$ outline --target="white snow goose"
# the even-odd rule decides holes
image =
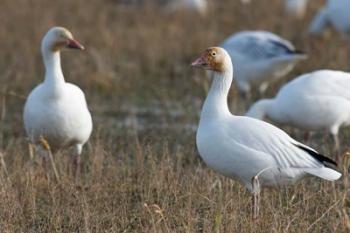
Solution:
[[[60,51],[65,48],[84,50],[84,48],[79,42],[74,39],[71,33],[67,29],[60,27],[53,27],[47,32],[42,41],[41,46],[41,50],[45,67],[45,77],[44,82],[40,84],[31,91],[25,103],[23,116],[25,129],[29,138],[36,146],[37,152],[43,155],[44,166],[48,156],[40,142],[42,137],[48,143],[52,152],[69,147],[74,147],[73,165],[75,174],[79,174],[80,164],[80,156],[83,146],[88,140],[92,130],[92,119],[89,111],[87,105],[83,91],[76,85],[66,82],[62,72],[60,58]]]
[[[285,132],[270,124],[259,120],[244,116],[236,116],[231,114],[228,108],[227,99],[228,93],[231,85],[233,73],[233,68],[229,54],[224,49],[217,47],[208,48],[199,58],[192,63],[192,66],[213,71],[213,81],[209,92],[202,109],[199,125],[196,137],[196,142],[199,153],[202,158],[207,165],[216,171],[230,178],[240,181],[253,195],[253,218],[258,217],[259,203],[259,195],[260,187],[267,186],[278,186],[293,183],[302,178],[309,175],[332,181],[339,179],[342,175],[335,168],[336,162],[320,154],[312,148],[302,144],[288,136]]]
[[[338,137],[338,131],[341,126],[346,126],[350,124],[350,73],[330,70],[321,70],[299,76],[285,85],[280,89],[275,98],[271,99],[266,99],[260,100],[253,105],[245,115],[263,120],[265,117],[278,124],[289,125],[296,128],[307,131],[315,131],[326,130],[332,134],[335,142],[335,150],[339,153],[340,145]]]
[[[252,85],[259,88],[260,92],[264,92],[268,86],[268,82],[286,75],[293,68],[297,61],[306,59],[306,55],[295,49],[295,47],[288,41],[272,33],[265,31],[244,31],[235,34],[226,39],[220,46],[228,52],[231,57],[235,71],[235,80],[237,81],[238,89],[245,94],[249,96]]]
[[[345,35],[349,36],[350,32],[350,16],[349,12],[350,6],[350,0],[328,0],[326,4],[318,13],[310,25],[309,29],[309,33],[313,35],[321,35],[327,26],[331,25],[337,30]]]

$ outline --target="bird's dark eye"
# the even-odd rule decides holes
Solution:
[[[212,56],[216,56],[216,53],[214,52],[212,52]]]

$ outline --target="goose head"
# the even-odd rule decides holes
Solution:
[[[71,32],[68,30],[62,27],[53,27],[47,32],[42,41],[42,49],[43,51],[47,51],[56,52],[62,50],[63,48],[76,49],[82,50],[85,48],[76,40],[75,40]]]
[[[224,73],[232,68],[231,58],[224,48],[217,47],[209,47],[209,48],[205,50],[205,52],[192,63],[192,67],[215,71],[215,72]]]

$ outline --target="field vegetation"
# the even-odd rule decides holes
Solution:
[[[252,222],[250,216],[250,195],[241,185],[213,172],[201,160],[195,147],[195,132],[201,107],[210,83],[204,72],[190,69],[190,62],[209,46],[217,45],[234,32],[242,30],[259,29],[269,30],[289,39],[299,48],[309,54],[309,59],[300,63],[292,73],[269,88],[265,96],[273,96],[282,84],[302,73],[322,68],[350,70],[350,43],[332,30],[322,38],[310,38],[307,33],[307,26],[323,1],[311,1],[307,16],[302,20],[289,19],[285,17],[280,0],[255,0],[252,5],[244,6],[237,0],[212,0],[207,16],[186,12],[168,14],[150,2],[143,7],[121,4],[114,0],[66,0],[56,1],[0,0],[0,81],[0,232],[180,232],[200,232],[204,233],[231,232],[350,232],[349,158],[346,154],[349,145],[350,129],[341,130],[341,150],[344,155],[339,167],[343,172],[343,178],[335,183],[326,182],[318,179],[307,179],[294,186],[276,190],[266,189],[262,194],[261,219],[257,222]],[[40,50],[41,38],[49,28],[57,25],[67,27],[86,48],[85,52],[69,51],[62,53],[63,70],[67,81],[77,84],[84,90],[94,121],[94,130],[89,145],[85,147],[82,157],[82,171],[79,183],[75,181],[69,169],[70,151],[62,151],[54,156],[54,162],[58,170],[59,181],[55,180],[51,168],[49,178],[44,175],[40,159],[32,153],[23,129],[22,110],[25,99],[32,88],[42,81],[44,72]],[[309,144],[324,154],[333,156],[333,140],[317,132]],[[241,98],[233,86],[229,100],[231,111],[236,114],[242,114],[251,103]],[[303,140],[303,132],[284,127],[286,131],[298,140]],[[259,99],[259,95],[254,93],[253,100]]]

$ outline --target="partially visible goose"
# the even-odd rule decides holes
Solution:
[[[29,95],[24,107],[24,124],[29,139],[37,146],[37,150],[41,148],[40,137],[44,138],[50,146],[52,152],[69,147],[74,147],[74,161],[75,172],[79,172],[80,156],[83,146],[88,140],[92,130],[92,119],[89,111],[87,105],[83,91],[76,85],[66,82],[62,72],[60,58],[60,51],[65,48],[83,50],[84,48],[79,42],[74,39],[71,33],[67,29],[60,27],[53,27],[47,32],[42,41],[41,46],[41,50],[45,67],[45,77],[44,82],[35,87]],[[43,154],[45,162],[47,154]]]
[[[257,102],[250,108],[246,115],[252,117],[259,119],[269,118],[276,123],[289,125],[307,131],[313,131],[326,130],[332,134],[335,142],[335,149],[339,152],[340,146],[338,136],[339,128],[350,124],[350,73],[330,70],[322,70],[302,75],[286,84],[280,89],[275,98],[271,99],[264,99]]]
[[[306,12],[306,11],[308,0],[284,0],[285,9],[287,13],[291,16],[298,18],[303,18]]]
[[[350,6],[350,0],[328,0],[326,4],[318,13],[312,22],[309,28],[309,32],[314,35],[321,35],[327,26],[333,26],[337,30],[349,36],[350,32],[350,16],[349,12]]]
[[[339,179],[342,175],[332,167],[337,165],[334,161],[320,154],[311,148],[302,144],[288,136],[285,132],[274,126],[268,123],[248,117],[232,115],[228,109],[227,98],[232,81],[233,69],[229,54],[223,48],[213,47],[208,49],[199,58],[192,63],[192,66],[213,71],[213,81],[209,92],[202,109],[199,125],[196,137],[196,142],[199,153],[207,165],[216,171],[230,178],[240,181],[253,195],[253,217],[256,218],[258,214],[258,195],[260,190],[260,186],[278,186],[293,183],[302,178],[309,175],[332,181]]]
[[[207,5],[207,0],[170,0],[170,2],[168,4],[168,8],[170,11],[174,11],[185,10],[195,11],[203,15],[207,13],[208,3]]]
[[[294,66],[297,62],[306,58],[306,55],[300,52],[288,41],[272,33],[264,31],[242,31],[231,36],[222,43],[220,47],[225,48],[231,57],[235,71],[235,80],[237,81],[238,89],[245,94],[249,95],[252,85],[257,86],[263,93],[268,86],[268,83],[285,75],[292,70]]]

